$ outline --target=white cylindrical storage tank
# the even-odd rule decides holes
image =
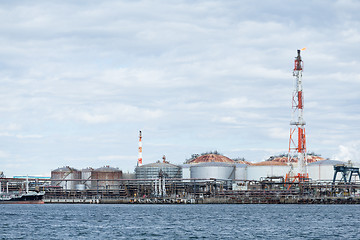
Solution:
[[[329,182],[333,181],[334,173],[334,166],[338,164],[346,164],[346,162],[339,161],[335,160],[321,160],[323,161],[319,161],[308,164],[307,169],[308,169],[308,173],[310,178],[315,181],[329,181]],[[336,180],[340,180],[342,178],[342,174],[338,172]]]
[[[90,167],[86,168],[85,168],[81,170],[81,179],[84,180],[80,183],[83,184],[84,184],[86,189],[90,189],[91,187],[91,181],[88,180],[90,180],[92,175],[92,171],[94,171],[94,169]]]
[[[189,179],[191,178],[191,174],[190,169],[192,165],[190,164],[184,164],[179,166],[182,168],[182,179]]]
[[[246,164],[236,163],[235,166],[235,179],[238,180],[247,180],[247,170],[248,164]]]
[[[254,180],[259,181],[268,177],[281,177],[285,178],[286,174],[290,172],[290,165],[289,167],[286,163],[267,161],[263,161],[265,162],[256,163],[247,167],[247,180]]]
[[[234,179],[235,175],[235,165],[233,164],[217,162],[208,162],[204,163],[201,163],[191,166],[190,170],[191,178],[200,179],[209,179],[211,178],[216,179],[224,179],[222,180]]]

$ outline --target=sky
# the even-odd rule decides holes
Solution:
[[[67,1],[26,1],[0,1],[0,169],[7,176],[29,175],[50,176],[50,171],[63,166],[70,166],[78,169],[108,165],[119,168],[126,172],[133,172],[137,162],[139,129],[143,134],[143,164],[152,163],[165,156],[170,163],[181,164],[193,154],[216,150],[230,158],[242,157],[251,162],[262,161],[273,155],[287,153],[291,115],[291,100],[294,87],[293,67],[297,49],[306,48],[301,54],[304,62],[303,82],[304,96],[304,117],[306,124],[307,150],[331,159],[360,161],[360,2],[353,0],[329,1],[241,0],[191,0]]]

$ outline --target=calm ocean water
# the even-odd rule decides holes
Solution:
[[[360,239],[360,206],[356,205],[50,205],[0,205],[1,216],[0,239],[6,239],[287,239]]]

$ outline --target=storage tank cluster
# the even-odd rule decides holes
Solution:
[[[99,168],[95,169],[91,168],[85,168],[80,171],[74,168],[67,166],[60,168],[56,169],[51,172],[51,186],[59,186],[66,190],[70,190],[101,189],[119,189],[120,182],[115,180],[122,179],[122,171],[117,168],[106,166]]]
[[[139,179],[143,180],[158,179],[159,177],[184,179],[183,181],[212,179],[225,180],[252,180],[259,181],[270,177],[281,178],[285,178],[286,174],[289,173],[292,167],[296,167],[296,162],[290,166],[285,162],[286,158],[277,158],[257,163],[251,163],[244,161],[235,161],[222,155],[216,154],[206,154],[191,160],[181,165],[175,165],[168,162],[163,157],[163,161],[147,164],[136,167],[135,174],[128,173],[124,174],[117,168],[106,166],[97,169],[87,168],[80,170],[67,166],[56,169],[51,172],[51,182],[52,186],[59,186],[66,190],[105,189],[119,189],[120,185],[120,179]],[[343,164],[346,162],[332,160],[318,159],[312,158],[307,166],[307,170],[310,178],[316,181],[332,181],[334,174],[334,165]],[[336,180],[340,180],[341,176],[339,174]]]
[[[187,179],[204,179],[239,180],[251,180],[260,181],[266,178],[285,178],[286,174],[290,172],[291,168],[297,168],[297,163],[295,162],[290,165],[287,164],[287,158],[273,158],[273,159],[257,163],[251,163],[244,161],[235,161],[222,155],[214,154],[207,154],[189,161],[185,164],[181,165],[182,169],[182,178]],[[332,180],[334,173],[334,165],[341,164],[345,164],[342,161],[326,160],[320,157],[315,157],[311,156],[309,159],[309,163],[307,166],[309,176],[312,180],[319,181],[319,180],[326,181]]]

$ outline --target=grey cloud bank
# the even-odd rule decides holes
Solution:
[[[360,137],[359,86],[360,22],[358,1],[310,1],[304,2],[284,1],[164,1],[12,1],[0,3],[0,154],[1,168],[7,176],[30,174],[49,175],[51,170],[63,165],[69,165],[77,168],[108,165],[117,166],[126,171],[133,171],[136,164],[138,130],[143,130],[144,163],[156,161],[165,154],[172,163],[181,163],[193,153],[216,150],[230,157],[244,157],[250,161],[260,161],[271,155],[287,151],[293,84],[292,70],[297,48],[308,47],[303,53],[304,67],[305,112],[308,151],[320,153],[324,157],[359,161]]]

